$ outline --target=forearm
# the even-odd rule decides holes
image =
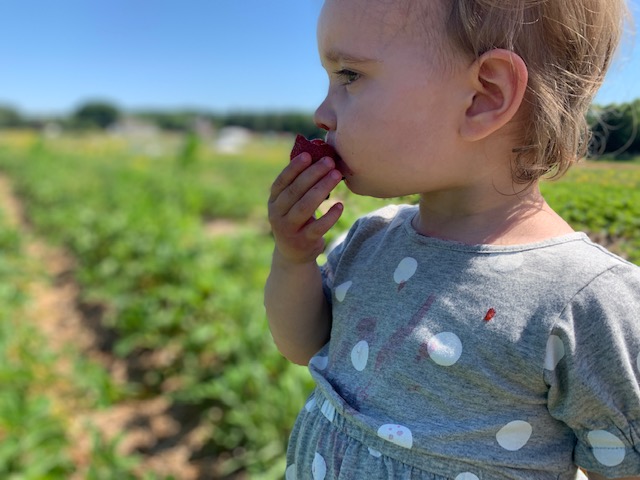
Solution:
[[[272,268],[265,287],[265,306],[269,324],[274,341],[282,354],[291,361],[301,365],[306,365],[311,357],[328,341],[331,327],[331,318],[330,307],[323,294],[321,273],[315,262],[296,264],[288,262],[280,257],[276,249],[273,257]]]
[[[319,206],[342,179],[342,175],[335,167],[335,162],[327,157],[313,164],[309,153],[301,153],[287,165],[273,183],[268,204],[269,218],[276,246],[273,257],[271,272],[265,287],[265,306],[270,328],[275,342],[282,354],[294,363],[305,365],[310,359],[329,339],[331,327],[331,312],[323,293],[321,274],[315,260],[324,249],[324,235],[338,220],[342,212],[342,204],[336,203],[323,215],[317,218],[315,214]]]

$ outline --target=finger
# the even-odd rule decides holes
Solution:
[[[314,215],[319,206],[324,202],[330,193],[342,180],[342,174],[334,168],[325,175],[310,188],[294,203],[286,214],[290,221],[294,223],[302,224]]]
[[[273,183],[271,189],[269,202],[272,202],[311,164],[311,155],[305,152],[304,152],[299,155],[290,161]]]
[[[288,214],[290,210],[312,190],[322,187],[321,182],[331,171],[335,169],[335,163],[330,157],[325,157],[320,161],[313,164],[308,167],[297,176],[276,198],[271,201],[271,205],[275,213],[283,216]],[[307,198],[304,203],[306,207],[304,211],[315,210],[316,206],[308,204],[310,198]],[[332,189],[336,185],[332,185],[327,188]],[[325,193],[324,200],[330,190]]]
[[[335,225],[341,216],[344,210],[343,204],[338,202],[331,207],[324,215],[308,224],[305,232],[309,238],[313,239],[322,237]]]

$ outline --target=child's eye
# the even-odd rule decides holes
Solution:
[[[335,73],[338,77],[343,85],[350,85],[356,81],[360,78],[360,74],[347,69],[343,69],[336,72]]]

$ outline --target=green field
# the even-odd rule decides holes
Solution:
[[[150,148],[143,141],[99,135],[47,138],[24,132],[0,132],[0,171],[9,181],[24,210],[26,228],[13,226],[0,214],[0,300],[6,307],[0,310],[0,374],[4,387],[0,397],[0,477],[15,479],[66,479],[81,469],[85,478],[170,478],[144,470],[146,451],[121,453],[116,440],[104,440],[96,430],[92,447],[78,466],[69,424],[78,411],[107,411],[129,402],[164,398],[182,427],[170,440],[179,445],[198,431],[199,444],[191,449],[190,460],[211,478],[282,478],[287,434],[312,385],[306,369],[289,364],[274,348],[264,315],[261,292],[269,269],[272,241],[266,217],[266,201],[271,182],[287,160],[291,138],[257,137],[241,155],[219,154],[203,142],[166,137],[155,139]],[[584,231],[640,265],[640,165],[590,164],[575,169],[561,181],[545,183],[544,190],[549,202],[576,228]],[[126,362],[128,370],[125,382],[113,380],[106,366],[84,360],[81,352],[71,350],[63,360],[58,352],[48,350],[49,338],[24,318],[32,299],[26,284],[48,275],[27,253],[28,234],[63,249],[75,259],[71,275],[80,292],[76,306],[83,312],[96,312],[103,332],[110,337],[105,353]],[[357,197],[341,188],[331,196],[345,201],[345,215],[328,240],[345,230],[358,215],[383,205],[384,201]],[[63,389],[82,399],[70,412],[53,392]],[[75,367],[62,389],[56,363],[70,361]]]

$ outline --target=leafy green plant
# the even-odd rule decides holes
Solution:
[[[86,480],[110,480],[114,479],[123,480],[175,480],[174,476],[161,476],[151,472],[139,472],[140,458],[133,456],[124,457],[118,453],[118,446],[122,439],[121,435],[111,440],[105,440],[99,431],[95,427],[92,431],[92,457],[90,465],[85,474]]]
[[[44,337],[25,316],[25,308],[30,300],[26,293],[30,282],[43,279],[41,269],[26,255],[21,235],[4,221],[3,213],[0,209],[0,332],[0,461],[0,478],[15,480],[67,480],[77,471],[70,454],[72,440],[67,429],[69,420],[63,407],[51,392],[57,388],[61,380],[55,366],[61,360],[48,347]],[[137,473],[137,459],[116,454],[117,440],[107,443],[95,436],[89,459],[89,479],[156,479],[149,475],[143,477]],[[72,387],[77,395],[82,395],[85,403],[94,408],[107,405],[118,393],[103,369],[85,359],[75,370],[73,380],[78,382]]]
[[[277,166],[248,158],[245,162],[256,167],[252,175],[242,174],[236,159],[215,157],[217,163],[206,170],[204,160],[176,172],[174,159],[156,159],[155,169],[140,168],[139,160],[122,155],[97,156],[58,154],[50,145],[37,156],[16,152],[0,163],[10,172],[36,229],[51,240],[68,248],[79,259],[75,276],[82,286],[84,303],[105,305],[105,322],[118,333],[116,352],[131,359],[161,358],[143,371],[134,390],[145,396],[164,394],[165,385],[174,384],[173,401],[197,411],[197,423],[214,423],[206,449],[210,455],[228,459],[221,462],[220,470],[230,472],[241,469],[263,473],[282,461],[288,432],[312,385],[305,369],[290,365],[274,348],[263,314],[262,289],[269,267],[272,240],[258,228],[230,238],[208,238],[202,224],[214,214],[248,219],[264,215],[265,182]],[[288,391],[289,403],[281,404],[282,391]],[[209,205],[211,199],[226,199],[213,207]]]
[[[208,431],[205,445],[199,455],[217,458],[220,476],[241,470],[260,478],[280,478],[288,434],[298,411],[313,385],[306,369],[289,364],[275,349],[263,314],[262,291],[269,267],[272,241],[264,220],[270,184],[287,160],[289,142],[260,141],[249,146],[244,156],[227,156],[209,152],[200,144],[197,162],[188,163],[189,168],[175,168],[183,160],[169,156],[150,159],[128,151],[126,146],[91,144],[72,138],[63,138],[34,153],[19,143],[0,145],[0,167],[10,173],[35,228],[50,241],[64,245],[75,255],[78,265],[74,275],[81,286],[83,303],[102,306],[104,323],[118,336],[114,351],[140,368],[129,394],[141,396],[167,395],[173,404],[190,412],[190,421]],[[543,185],[548,200],[575,227],[616,240],[631,259],[640,263],[639,204],[640,172],[595,171],[580,168],[570,173],[564,180]],[[331,196],[346,202],[345,214],[327,240],[332,241],[360,215],[384,205],[384,201],[354,196],[341,185]],[[239,232],[221,237],[208,235],[206,223],[218,219],[233,219],[244,224]],[[105,445],[100,462],[125,471],[132,466],[116,456],[111,446]],[[118,399],[103,388],[103,398]]]
[[[20,479],[63,478],[72,471],[72,465],[65,451],[66,440],[63,422],[52,413],[52,406],[42,391],[38,391],[37,384],[48,380],[47,375],[40,366],[50,361],[50,356],[42,350],[40,341],[31,328],[22,322],[21,312],[27,298],[23,292],[27,280],[24,272],[30,268],[22,249],[22,242],[17,232],[9,227],[0,216],[0,319],[0,413],[0,477]]]
[[[631,261],[640,265],[640,169],[605,168],[597,165],[589,168],[578,168],[572,171],[561,181],[543,184],[543,190],[548,201],[575,229],[588,232],[598,240],[606,242],[610,248],[613,243],[620,254],[624,254]]]

